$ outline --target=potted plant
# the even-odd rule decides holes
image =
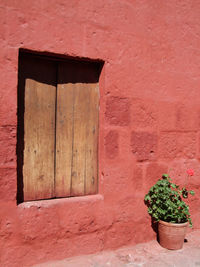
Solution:
[[[160,245],[168,249],[178,249],[182,248],[188,224],[192,227],[192,223],[189,211],[189,206],[182,200],[188,198],[188,194],[194,195],[194,190],[189,191],[184,187],[182,188],[174,183],[172,181],[168,174],[163,174],[162,179],[159,179],[155,185],[151,187],[149,191],[145,197],[145,202],[148,207],[148,212],[152,217],[154,221],[158,222],[158,238]],[[187,171],[188,175],[192,176],[195,172],[191,169]]]

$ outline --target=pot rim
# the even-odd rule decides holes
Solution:
[[[159,223],[165,225],[170,226],[174,227],[172,226],[179,227],[187,226],[189,223],[188,221],[184,223],[175,223],[167,222],[160,220],[159,219]]]

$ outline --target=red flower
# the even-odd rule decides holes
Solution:
[[[193,176],[194,174],[194,170],[192,169],[188,169],[187,172],[188,175]]]

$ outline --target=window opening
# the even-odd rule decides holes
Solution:
[[[18,192],[17,199],[18,203],[25,201],[96,194],[98,190],[98,139],[99,95],[99,77],[102,66],[102,62],[81,61],[70,59],[66,60],[37,55],[25,52],[20,52],[19,57],[18,100],[18,140],[17,144],[18,168]]]

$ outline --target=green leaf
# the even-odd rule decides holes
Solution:
[[[149,195],[146,195],[144,199],[146,201],[150,201],[151,199]]]
[[[175,189],[176,189],[176,185],[172,183],[171,182],[171,187]]]
[[[192,190],[188,192],[192,195],[195,195],[195,192]]]

